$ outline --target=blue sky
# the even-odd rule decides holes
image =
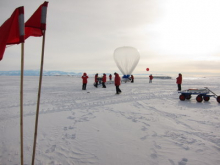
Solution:
[[[146,73],[157,74],[177,74],[180,72],[184,75],[220,75],[220,12],[219,8],[220,4],[220,0],[119,0],[57,0],[49,1],[48,7],[44,70],[77,71],[91,73],[109,73],[119,71],[114,61],[113,56],[114,50],[119,47],[126,46],[131,46],[137,48],[140,53],[140,60],[133,74],[142,74]],[[25,22],[44,1],[18,0],[20,1],[8,0],[0,2],[0,24],[10,17],[15,8],[23,5],[25,9]],[[42,38],[31,37],[25,41],[25,70],[35,69],[39,69],[40,62]],[[20,70],[21,45],[15,45],[6,48],[5,54],[0,66],[0,71],[13,70]],[[146,68],[150,68],[150,72],[146,72]]]

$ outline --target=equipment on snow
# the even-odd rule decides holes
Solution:
[[[212,97],[216,98],[217,102],[220,103],[220,96],[219,96],[212,91],[207,87],[204,87],[204,89],[190,89],[177,92],[182,94],[179,97],[180,100],[183,101],[186,99],[188,100],[191,99],[191,95],[197,95],[196,99],[198,103],[199,102],[202,102],[203,100],[205,101],[209,101],[210,99],[210,97]],[[211,94],[208,93],[213,93]]]

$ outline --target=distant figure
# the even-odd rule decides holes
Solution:
[[[85,72],[82,77],[83,82],[82,89],[82,90],[86,90],[87,82],[88,77],[89,78]]]
[[[98,72],[95,76],[95,80],[94,85],[97,89],[98,85]]]
[[[106,88],[106,84],[105,86],[106,80],[106,74],[104,72],[102,79],[102,88]]]
[[[120,94],[121,92],[120,88],[119,87],[121,83],[121,79],[119,75],[117,75],[119,74],[115,72],[114,74],[115,76],[115,80],[114,78],[116,89],[116,94]]]
[[[134,81],[134,77],[135,76],[131,75],[131,83],[135,82]]]
[[[178,91],[181,91],[182,78],[182,74],[180,72],[179,75],[176,79],[176,82],[178,87]]]
[[[112,79],[112,75],[110,73],[109,78],[110,82]]]
[[[153,78],[152,73],[149,77],[149,83],[152,83]]]

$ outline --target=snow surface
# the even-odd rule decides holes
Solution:
[[[89,78],[86,92],[82,90],[82,82],[81,78],[66,76],[45,76],[43,80],[40,109],[35,165],[220,165],[220,105],[213,96],[209,102],[197,103],[194,95],[190,100],[180,102],[175,79],[154,79],[152,84],[148,83],[148,78],[135,78],[134,83],[125,83],[120,86],[122,92],[120,95],[116,95],[114,84],[107,84],[107,88],[94,88],[93,83],[93,78]],[[1,76],[0,87],[1,85],[0,106],[0,165],[20,165],[20,77],[14,76]],[[24,164],[30,165],[32,157],[35,116],[38,86],[38,77],[32,77],[24,76]],[[208,87],[216,93],[220,95],[220,77],[210,77],[206,78],[184,78],[182,88],[183,89]]]

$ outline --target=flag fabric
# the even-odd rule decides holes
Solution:
[[[23,43],[24,41],[24,8],[23,6],[15,9],[10,18],[8,19],[1,25],[0,30],[0,62],[2,59],[5,51],[6,45],[16,44]]]
[[[38,37],[42,36],[43,34],[42,30],[46,30],[46,20],[47,10],[48,2],[45,1],[42,5],[39,6],[39,7],[34,13],[27,21],[25,24],[25,39],[26,39],[31,36]]]

